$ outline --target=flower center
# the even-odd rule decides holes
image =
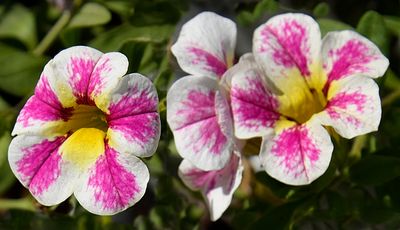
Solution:
[[[87,105],[79,105],[75,107],[72,115],[68,121],[67,125],[70,132],[74,132],[82,128],[95,128],[100,130],[106,132],[108,128],[108,125],[106,119],[106,115],[99,109],[95,106]]]
[[[327,101],[325,96],[321,90],[317,90],[308,88],[300,90],[299,89],[295,90],[289,95],[284,95],[286,103],[281,112],[284,115],[290,120],[292,120],[300,124],[307,122],[313,115],[322,111],[326,105]]]

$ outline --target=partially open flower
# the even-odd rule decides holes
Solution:
[[[204,12],[193,18],[182,27],[178,41],[172,46],[172,51],[182,69],[192,75],[181,78],[170,88],[167,97],[167,119],[170,127],[173,132],[176,146],[179,153],[184,159],[179,169],[179,174],[184,182],[191,188],[195,190],[201,190],[208,205],[212,221],[218,219],[230,204],[234,192],[241,182],[242,166],[237,138],[234,138],[232,117],[229,100],[228,86],[224,80],[227,70],[232,66],[234,58],[234,50],[236,43],[236,26],[234,22],[210,12]]]
[[[160,122],[157,110],[158,100],[156,91],[150,80],[139,74],[131,74],[124,76],[128,67],[128,60],[123,54],[114,52],[104,54],[92,48],[77,46],[61,51],[45,67],[33,95],[27,102],[21,111],[14,128],[13,135],[17,135],[11,142],[8,155],[11,169],[23,185],[28,188],[34,197],[43,205],[55,205],[65,200],[73,193],[81,205],[92,213],[106,215],[117,213],[133,205],[144,195],[149,178],[149,173],[145,164],[138,157],[150,157],[156,150],[160,135]]]
[[[261,160],[268,174],[285,183],[295,185],[309,184],[325,172],[330,162],[333,146],[328,132],[323,126],[331,126],[340,135],[346,138],[350,138],[377,130],[381,115],[380,99],[377,85],[372,79],[383,75],[388,66],[388,61],[373,43],[353,31],[329,32],[322,41],[318,24],[309,16],[302,14],[283,14],[272,18],[255,31],[253,41],[253,50],[254,58],[250,56],[237,65],[232,78],[231,100],[236,137],[246,139],[256,137],[263,137],[260,154]]]

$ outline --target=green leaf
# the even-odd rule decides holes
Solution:
[[[325,19],[317,19],[317,21],[319,24],[321,31],[322,36],[326,35],[327,33],[331,31],[350,30],[354,30],[350,25],[346,24],[345,23],[330,19]]]
[[[3,17],[0,22],[0,38],[11,38],[16,39],[23,43],[27,48],[31,50],[36,46],[37,42],[36,23],[35,18],[33,14],[30,10],[19,4],[16,4],[12,6],[12,8],[7,10],[5,15]]]
[[[330,10],[329,4],[326,3],[326,2],[322,2],[320,3],[313,9],[313,13],[315,16],[316,17],[324,17],[328,15]]]
[[[2,194],[7,190],[9,189],[11,185],[15,182],[15,178],[9,166],[7,158],[8,152],[8,148],[11,141],[11,137],[10,133],[6,132],[0,138],[0,173],[1,177],[0,184],[0,194]]]
[[[126,18],[134,14],[134,5],[133,1],[127,1],[119,0],[117,1],[105,1],[104,4],[107,8],[116,13],[120,15],[121,17]]]
[[[260,219],[258,219],[255,223],[251,224],[249,229],[253,230],[259,229],[263,229],[267,226],[269,226],[274,229],[287,229],[288,227],[291,223],[291,219],[294,212],[298,206],[300,202],[295,202],[291,203],[288,203],[269,210],[262,215]]]
[[[278,3],[274,0],[263,0],[258,3],[257,4],[254,9],[253,12],[245,11],[240,12],[237,17],[238,22],[243,25],[249,25],[255,23],[263,14],[268,12],[270,13],[275,12],[278,8]]]
[[[169,39],[174,30],[174,26],[170,25],[157,26],[137,27],[127,24],[123,24],[102,34],[90,42],[89,45],[101,50],[104,52],[120,50],[120,49],[125,43],[130,42],[158,43],[165,41]]]
[[[388,32],[390,32],[398,37],[400,37],[400,17],[392,16],[384,16],[384,20],[386,28],[390,31]]]
[[[111,19],[111,14],[106,7],[97,3],[89,2],[82,6],[82,7],[78,12],[77,14],[73,16],[69,24],[68,23],[67,29],[77,28],[90,27],[101,25],[108,23]]]
[[[368,38],[378,46],[384,54],[387,54],[389,49],[389,45],[388,32],[386,28],[384,19],[381,15],[374,11],[367,11],[361,18],[357,26],[357,31]]]
[[[181,13],[177,7],[173,4],[167,1],[153,2],[155,1],[139,1],[137,5],[135,5],[135,13],[131,19],[131,24],[135,26],[163,25],[167,24],[174,25],[179,21]]]
[[[23,52],[19,50],[0,43],[0,65],[7,68],[0,68],[0,89],[11,94],[18,96],[24,96],[32,92],[42,70],[47,60],[45,57],[39,57]]]
[[[400,176],[400,158],[388,156],[370,155],[360,160],[357,164],[353,165],[350,169],[350,176],[353,182],[363,185],[379,185],[391,180],[399,176]]]

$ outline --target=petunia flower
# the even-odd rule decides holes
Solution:
[[[205,12],[198,15],[189,21],[183,26],[178,39],[171,49],[182,69],[191,75],[182,78],[175,82],[169,90],[167,97],[167,121],[174,135],[175,143],[178,151],[182,157],[188,160],[196,167],[203,170],[215,170],[223,168],[230,160],[234,147],[233,122],[229,102],[229,94],[221,80],[226,72],[233,62],[233,55],[236,42],[236,24],[228,19],[211,12]]]
[[[263,137],[260,152],[261,161],[267,173],[278,180],[287,184],[296,185],[309,184],[325,172],[330,162],[333,146],[326,126],[332,127],[334,131],[343,137],[350,138],[377,130],[381,116],[381,109],[377,83],[372,78],[382,77],[388,66],[388,61],[374,44],[354,31],[329,32],[322,40],[318,24],[310,16],[290,13],[273,17],[255,30],[253,41],[253,57],[248,57],[249,61],[239,64],[232,79],[231,100],[234,122],[235,134],[238,138],[247,139],[257,137]]]
[[[128,60],[123,54],[115,52],[104,54],[90,47],[77,46],[61,51],[45,66],[35,90],[34,95],[28,100],[18,116],[13,132],[14,138],[10,144],[8,158],[12,170],[21,183],[27,188],[39,203],[49,206],[59,204],[73,194],[81,205],[90,212],[102,215],[114,214],[124,210],[139,201],[145,192],[149,178],[149,173],[145,164],[138,157],[150,157],[156,150],[160,135],[160,122],[157,110],[158,100],[156,91],[150,80],[139,74],[129,74],[124,76],[128,68]]]
[[[234,192],[241,182],[242,168],[239,151],[240,145],[233,132],[233,123],[229,99],[229,86],[225,81],[227,70],[232,66],[234,59],[234,50],[236,43],[236,24],[228,19],[211,12],[205,12],[198,15],[189,21],[183,26],[177,41],[171,48],[181,68],[191,75],[182,78],[175,82],[167,94],[167,121],[173,133],[176,146],[179,153],[184,159],[179,168],[179,175],[187,186],[194,190],[201,190],[210,210],[210,216],[212,220],[218,219],[230,204]]]

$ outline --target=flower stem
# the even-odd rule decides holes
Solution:
[[[39,44],[33,51],[33,55],[34,54],[38,56],[43,54],[50,46],[55,40],[61,31],[68,23],[71,17],[71,11],[67,10],[63,12],[63,13],[56,23],[50,30]]]
[[[0,199],[0,210],[15,209],[25,210],[30,211],[34,211],[36,210],[35,206],[32,201],[33,200],[28,197],[24,197],[26,198],[16,199]]]
[[[382,107],[383,107],[387,106],[391,104],[397,99],[400,97],[400,89],[398,89],[394,91],[388,95],[384,98],[382,100]]]
[[[361,158],[361,153],[363,148],[365,147],[368,135],[363,135],[355,138],[351,149],[349,153],[349,159],[353,161],[355,160],[355,161]]]

